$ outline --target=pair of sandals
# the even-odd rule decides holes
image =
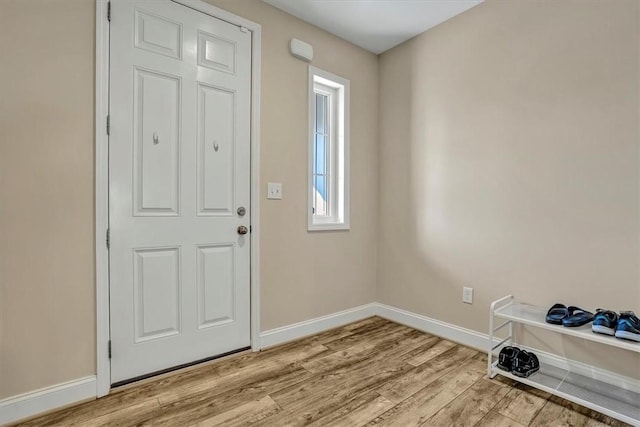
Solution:
[[[497,367],[502,370],[510,372],[519,377],[526,378],[539,371],[540,365],[538,358],[535,354],[512,346],[506,346],[499,352]]]
[[[570,306],[568,307],[562,304],[554,304],[548,311],[546,317],[546,322],[551,324],[562,325],[565,327],[579,327],[593,321],[594,314],[588,311],[575,306]]]

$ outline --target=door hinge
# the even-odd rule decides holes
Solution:
[[[241,31],[241,32],[246,33],[250,32],[249,31],[246,27],[241,26],[239,27]]]
[[[107,135],[110,135],[110,115],[107,115],[106,122],[106,131]]]
[[[109,250],[110,247],[110,229],[108,228],[106,232],[106,245]]]
[[[108,356],[110,360],[112,356],[112,351],[111,340],[109,340],[108,343]]]
[[[107,4],[107,18],[110,23],[111,20],[111,4],[110,0]]]

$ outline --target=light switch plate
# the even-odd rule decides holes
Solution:
[[[468,304],[472,304],[473,302],[473,288],[469,287],[463,287],[463,302]]]
[[[273,183],[269,182],[268,185],[267,199],[282,199],[282,184],[280,183]]]

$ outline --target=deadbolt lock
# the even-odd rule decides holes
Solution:
[[[237,214],[242,217],[243,216],[246,214],[246,210],[244,206],[243,208],[242,206],[237,209]]]

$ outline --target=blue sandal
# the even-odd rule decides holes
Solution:
[[[553,305],[548,311],[546,317],[546,322],[551,324],[562,325],[563,323],[563,319],[567,317],[569,313],[566,306],[558,303]]]
[[[586,324],[592,321],[594,317],[593,313],[587,311],[575,306],[571,306],[567,308],[568,312],[568,316],[563,319],[562,322],[563,326],[568,327],[578,327]]]

